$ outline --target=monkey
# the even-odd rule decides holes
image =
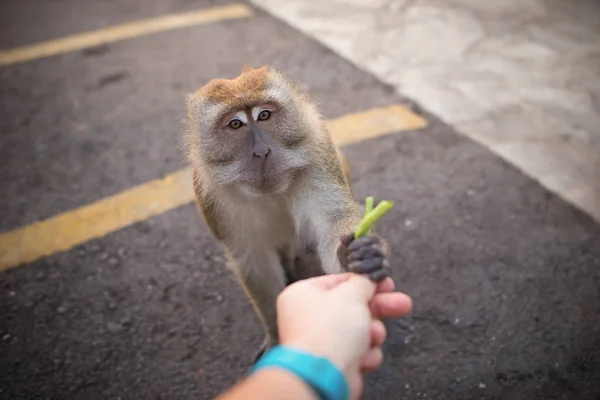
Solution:
[[[240,75],[232,79],[213,79],[186,97],[187,125],[184,136],[184,147],[188,166],[191,170],[197,210],[211,234],[222,247],[227,263],[252,305],[265,330],[265,339],[255,358],[277,344],[276,297],[288,285],[299,280],[321,275],[348,272],[365,274],[378,283],[389,275],[389,247],[387,241],[374,232],[355,240],[353,233],[365,212],[354,198],[349,164],[344,154],[333,142],[317,105],[296,81],[274,68],[266,66],[255,69],[245,64]]]

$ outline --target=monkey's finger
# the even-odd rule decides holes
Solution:
[[[382,281],[386,278],[388,277],[388,275],[387,270],[383,269],[378,269],[367,274],[369,278],[373,281],[378,283]]]
[[[345,246],[347,247],[354,239],[354,233],[351,233],[343,235],[340,238],[341,243]]]
[[[384,252],[379,244],[375,243],[364,247],[361,247],[355,250],[349,252],[347,256],[348,261],[360,260],[362,259],[378,257],[384,257]]]
[[[367,235],[369,236],[364,236],[357,239],[354,239],[348,246],[348,250],[352,251],[362,247],[368,246],[368,245],[376,243],[380,241],[379,237],[375,235]]]
[[[369,273],[382,268],[384,264],[384,259],[380,257],[369,258],[369,259],[354,261],[349,263],[348,268],[350,272],[361,274]]]
[[[384,258],[383,260],[382,267],[383,269],[388,270],[390,269],[389,261],[388,258]]]
[[[380,245],[381,249],[386,257],[390,255],[391,251],[391,249],[389,243],[385,240],[380,240]]]
[[[362,359],[360,364],[362,373],[367,373],[372,372],[380,367],[383,362],[383,350],[379,347],[375,347],[368,350],[368,351]]]
[[[371,260],[362,260],[354,263],[355,265],[350,264],[349,268],[351,272],[358,273],[366,274],[370,280],[376,283],[379,283],[386,279],[389,275],[389,263],[387,259],[383,259],[381,262],[377,259],[373,259]]]
[[[413,306],[412,299],[406,294],[399,292],[394,292],[390,293],[380,293],[375,295],[369,304],[371,312],[374,318],[381,319],[396,318],[401,317],[411,312]]]
[[[348,264],[347,256],[347,252],[348,246],[353,239],[355,234],[351,233],[340,237],[340,243],[337,249],[337,257],[340,262],[341,266],[345,269],[347,269],[347,262]]]
[[[381,320],[373,320],[371,324],[371,347],[378,347],[382,346],[385,341],[387,334],[385,326]]]

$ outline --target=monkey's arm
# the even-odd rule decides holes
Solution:
[[[321,212],[315,212],[315,230],[318,234],[318,252],[325,274],[333,274],[347,271],[356,273],[367,274],[372,280],[381,281],[389,274],[389,246],[385,240],[375,233],[364,236],[358,239],[354,239],[354,232],[364,215],[363,209],[353,200],[348,199],[340,204],[338,203],[336,209],[331,209],[327,212],[325,208],[321,208]],[[328,215],[321,215],[324,211]]]

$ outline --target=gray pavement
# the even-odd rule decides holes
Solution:
[[[469,140],[320,45],[260,11],[253,19],[224,22],[124,41],[96,51],[82,51],[0,69],[0,185],[1,229],[5,231],[65,211],[181,168],[177,142],[183,115],[183,95],[215,76],[235,76],[244,64],[274,64],[305,82],[321,104],[327,118],[391,103],[409,103],[430,121],[424,130],[394,134],[347,147],[357,197],[369,195],[396,201],[396,207],[380,223],[380,229],[393,246],[393,272],[398,289],[413,296],[415,308],[411,317],[389,322],[386,365],[368,379],[365,399],[600,399],[600,226],[487,150]],[[0,274],[0,398],[13,399],[209,399],[242,377],[262,339],[262,331],[248,301],[224,267],[222,256],[191,204],[58,254]],[[71,15],[60,27],[50,2],[40,2],[48,11],[22,23],[40,31],[21,40],[27,42],[122,22],[189,6],[182,2],[153,0],[143,7],[127,3],[131,9],[125,16],[112,2],[99,13],[94,2],[73,2],[72,15],[85,15],[85,24]],[[18,45],[24,28],[13,24],[4,47]],[[1,6],[18,18],[22,5],[12,0]],[[191,8],[205,7],[216,2],[198,1]]]

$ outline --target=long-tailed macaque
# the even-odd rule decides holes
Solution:
[[[366,274],[376,282],[385,278],[389,267],[387,243],[374,233],[353,241],[352,234],[364,215],[364,208],[355,201],[351,188],[350,170],[343,154],[334,144],[316,107],[296,84],[276,70],[266,67],[255,69],[245,66],[243,72],[235,79],[214,79],[187,97],[187,130],[185,138],[187,158],[193,173],[193,184],[200,214],[213,235],[223,247],[228,263],[253,305],[267,333],[266,341],[259,354],[277,343],[276,298],[286,285],[294,281],[319,275],[347,271]]]

